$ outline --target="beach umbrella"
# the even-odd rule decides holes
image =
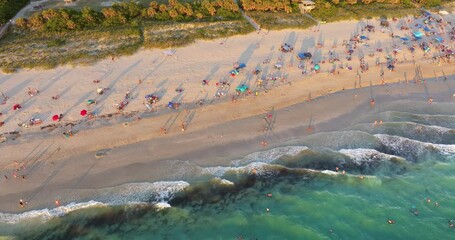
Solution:
[[[408,41],[409,39],[405,37],[402,37],[401,40],[404,41]]]
[[[315,70],[319,70],[320,68],[320,66],[319,65],[315,65],[314,68]]]
[[[21,109],[22,108],[20,104],[17,104],[13,105],[13,110]]]
[[[360,39],[364,40],[369,38],[367,37],[362,35],[361,37],[360,35]]]
[[[87,110],[83,109],[85,110],[81,110],[80,115],[83,116],[87,115]]]
[[[174,108],[174,103],[173,102],[169,102],[167,106],[169,108]]]
[[[246,64],[242,63],[240,63],[239,66],[239,68],[245,68],[246,66]]]
[[[435,40],[439,43],[443,42],[443,38],[441,37],[436,37]]]
[[[429,32],[431,30],[427,27],[426,26],[423,30],[427,32]]]
[[[414,33],[413,31],[413,36],[417,38],[421,38],[423,35],[423,33],[419,31],[415,31]]]
[[[59,115],[54,115],[52,118],[53,121],[59,121],[60,120]]]

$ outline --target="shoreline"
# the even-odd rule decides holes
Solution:
[[[285,54],[279,53],[276,47],[285,42],[289,42],[302,51],[311,49],[320,61],[324,58],[322,51],[312,47],[320,37],[327,43],[323,50],[328,50],[331,43],[339,41],[338,34],[350,35],[344,30],[330,31],[344,25],[358,27],[359,22],[352,21],[323,25],[321,33],[304,30],[297,32],[291,30],[273,31],[263,34],[254,33],[227,39],[230,47],[225,47],[216,41],[199,41],[195,44],[177,50],[176,55],[168,58],[159,51],[143,51],[129,57],[123,57],[113,62],[106,60],[93,66],[72,68],[64,67],[47,71],[24,71],[1,78],[10,92],[16,92],[11,102],[25,102],[25,110],[7,118],[14,122],[37,111],[44,111],[46,116],[61,112],[66,113],[62,124],[81,122],[72,128],[77,132],[74,137],[64,138],[60,129],[49,132],[41,131],[27,131],[15,140],[1,144],[0,166],[3,174],[7,174],[23,163],[27,166],[25,180],[16,179],[2,180],[0,212],[23,212],[17,206],[18,199],[29,201],[27,209],[35,209],[52,205],[55,199],[61,200],[66,196],[74,195],[78,190],[108,187],[130,182],[152,182],[178,176],[169,160],[189,161],[200,166],[222,166],[249,153],[279,146],[307,135],[341,128],[352,121],[352,117],[371,110],[370,101],[373,97],[377,104],[373,110],[381,106],[381,102],[408,97],[426,103],[431,97],[436,102],[453,100],[455,66],[449,63],[431,64],[431,59],[423,59],[420,50],[416,55],[416,65],[406,60],[405,49],[394,72],[386,72],[383,87],[379,75],[381,66],[373,66],[357,80],[356,73],[358,61],[343,62],[353,67],[353,71],[343,69],[339,75],[332,75],[326,72],[329,68],[330,63],[320,64],[324,72],[302,75],[296,65],[295,53]],[[105,115],[113,113],[114,106],[127,90],[132,90],[133,100],[126,110],[132,112],[143,113],[142,96],[151,92],[165,92],[157,108],[165,108],[167,101],[182,102],[182,108],[175,110],[167,110],[133,121],[124,116],[89,121],[81,120],[77,115],[86,100],[94,96],[94,89],[99,86],[91,83],[92,79],[102,79],[102,84],[110,89],[107,94],[99,96],[100,104],[93,109]],[[233,89],[243,82],[253,87],[255,82],[252,72],[256,63],[266,75],[279,74],[286,77],[283,82],[273,83],[266,93],[257,87],[258,95],[253,94],[230,101]],[[232,85],[225,98],[215,103],[191,108],[200,99],[206,99],[220,89],[213,86],[217,79],[227,79]],[[234,79],[226,78],[227,71],[233,67],[228,62],[247,62],[248,68]],[[34,97],[21,96],[20,92],[31,83],[44,86],[41,93]],[[375,33],[386,49],[394,43],[387,34]],[[283,63],[284,71],[266,70],[273,68],[273,64],[260,64],[266,59]],[[437,78],[426,83],[412,83],[416,70],[421,70],[422,79]],[[67,96],[59,102],[48,100],[51,96],[62,89]],[[272,115],[274,122],[269,131],[264,131],[264,116]],[[200,85],[200,79],[209,79],[211,85],[205,87]],[[183,93],[167,93],[177,88],[185,88]],[[74,84],[83,75],[88,82]],[[168,134],[159,133],[162,126],[168,128]],[[186,123],[185,131],[180,130],[180,120]],[[248,46],[245,50],[235,49],[235,45]],[[102,158],[96,158],[95,154],[101,150]],[[221,59],[215,54],[226,54],[225,59]],[[143,79],[142,84],[136,84],[136,78]],[[193,59],[194,52],[198,52],[198,59]],[[325,39],[321,34],[333,34]],[[443,81],[442,74],[447,75],[448,80]],[[370,63],[375,59],[366,57]],[[377,54],[383,59],[385,54]]]
[[[178,181],[179,173],[175,173],[175,164],[181,161],[187,161],[200,167],[221,166],[229,166],[232,160],[239,159],[250,153],[267,150],[282,146],[298,145],[299,138],[310,135],[307,131],[307,121],[301,122],[294,118],[295,113],[305,119],[309,119],[310,111],[316,110],[323,106],[330,107],[324,111],[335,111],[334,117],[322,118],[324,114],[314,115],[321,119],[314,123],[315,133],[338,130],[342,129],[349,125],[353,115],[361,117],[363,113],[370,113],[375,110],[370,108],[368,100],[372,90],[379,104],[393,103],[394,101],[407,100],[417,101],[416,105],[429,104],[425,100],[426,93],[422,84],[415,84],[395,83],[386,85],[334,93],[328,96],[319,98],[309,103],[298,103],[283,109],[276,109],[277,119],[276,129],[272,136],[268,138],[269,144],[266,148],[260,145],[259,141],[263,138],[262,134],[251,136],[250,128],[258,125],[262,115],[249,117],[210,127],[205,131],[210,131],[214,135],[222,133],[224,137],[215,140],[199,138],[204,130],[199,130],[186,135],[178,135],[170,136],[166,139],[161,138],[148,140],[113,148],[102,158],[98,159],[94,157],[95,152],[74,155],[54,163],[55,167],[46,186],[39,191],[31,190],[4,195],[0,208],[0,212],[21,213],[23,209],[14,210],[15,203],[14,199],[21,196],[34,196],[25,210],[53,207],[53,196],[57,196],[61,199],[62,205],[77,201],[76,195],[80,194],[80,198],[89,189],[95,190],[100,188],[113,187],[128,183],[167,181]],[[433,93],[438,94],[438,102],[453,101],[451,94],[445,87],[455,88],[455,80],[437,81],[433,79],[427,82],[426,87],[431,88]],[[172,155],[166,154],[167,150],[159,150],[174,146],[178,149],[186,149]],[[335,104],[341,100],[351,99],[353,105]],[[46,169],[36,169],[35,175],[45,175]],[[227,132],[223,129],[239,128],[239,132]],[[357,94],[357,100],[353,100],[353,94]],[[193,151],[187,150],[189,145],[193,147]],[[240,131],[250,131],[246,135]],[[188,144],[197,140],[197,144]]]

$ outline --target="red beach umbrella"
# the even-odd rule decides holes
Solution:
[[[59,115],[54,115],[52,118],[53,121],[59,121],[60,120]]]
[[[87,115],[87,110],[83,109],[85,110],[81,110],[80,115],[83,116]]]
[[[13,105],[13,110],[16,110],[22,108],[20,104],[17,104]]]

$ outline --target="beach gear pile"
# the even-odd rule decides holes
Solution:
[[[246,67],[246,64],[242,63],[239,64],[237,63],[234,64],[234,69],[229,72],[229,74],[233,77],[234,77],[240,73],[240,70]]]

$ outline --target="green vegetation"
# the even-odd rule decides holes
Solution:
[[[389,17],[398,17],[415,13],[417,9],[409,0],[378,0],[373,2],[373,0],[362,0],[362,2],[355,0],[347,0],[343,1],[335,0],[314,0],[316,8],[311,11],[310,15],[319,20],[329,22],[344,20],[384,16]],[[248,15],[252,17],[262,28],[271,29],[296,28],[306,28],[316,24],[308,18],[301,14],[297,4],[294,0],[289,0],[277,2],[277,0],[251,1],[253,0],[242,0],[242,6],[248,6]],[[421,0],[425,2],[430,0]]]
[[[5,38],[0,41],[0,65],[3,71],[11,71],[17,68],[31,68],[36,67],[53,68],[61,64],[90,64],[98,60],[113,56],[129,55],[133,54],[142,47],[151,48],[162,48],[182,46],[193,42],[197,39],[211,39],[252,32],[254,28],[244,19],[238,20],[211,22],[213,21],[184,23],[166,22],[144,22],[140,25],[136,23],[127,24],[120,26],[101,29],[94,29],[79,31],[51,32],[35,31],[22,31],[8,34]]]
[[[15,14],[28,4],[29,0],[0,0],[0,25],[7,22],[8,21],[15,16]]]
[[[176,46],[182,46],[193,43],[197,39],[213,39],[230,36],[238,34],[246,34],[255,30],[246,20],[239,20],[216,22],[203,22],[181,23],[171,23],[155,24],[144,27],[144,47],[151,48],[164,48]]]
[[[378,3],[377,2],[366,5],[367,4],[354,4],[350,5],[345,2],[336,5],[327,1],[321,0],[315,0],[316,7],[311,13],[312,16],[319,20],[330,22],[336,21],[353,19],[357,19],[386,16],[387,17],[399,17],[411,14],[415,14],[417,10],[414,6],[410,5],[402,4]]]
[[[71,9],[47,9],[28,18],[21,18],[16,21],[16,27],[5,38],[0,40],[0,67],[6,71],[17,68],[30,68],[37,67],[52,68],[60,64],[88,64],[99,59],[119,55],[132,54],[142,47],[164,48],[182,46],[193,42],[197,39],[211,39],[252,32],[254,28],[241,16],[238,5],[231,0],[204,0],[200,2],[181,3],[176,0],[170,0],[168,4],[159,4],[153,0],[147,8],[135,2],[125,2],[103,9],[99,12],[86,7],[79,11]]]
[[[304,29],[309,28],[317,23],[305,16],[300,13],[292,13],[276,12],[278,13],[266,12],[252,11],[247,14],[256,21],[261,27],[261,28],[273,30],[283,29],[287,28]]]
[[[115,4],[111,7],[104,8],[99,12],[87,7],[84,8],[80,11],[69,9],[48,9],[33,15],[29,19],[21,18],[16,21],[17,26],[24,30],[48,32],[60,32],[81,30],[105,27],[114,27],[129,24],[136,24],[146,21],[183,21],[185,22],[199,20],[229,20],[241,18],[238,5],[231,0],[220,0],[214,1],[204,0],[200,2],[185,3],[181,3],[176,0],[169,0],[168,4],[160,4],[153,0],[149,5],[149,7],[145,7],[135,2],[126,2]]]

